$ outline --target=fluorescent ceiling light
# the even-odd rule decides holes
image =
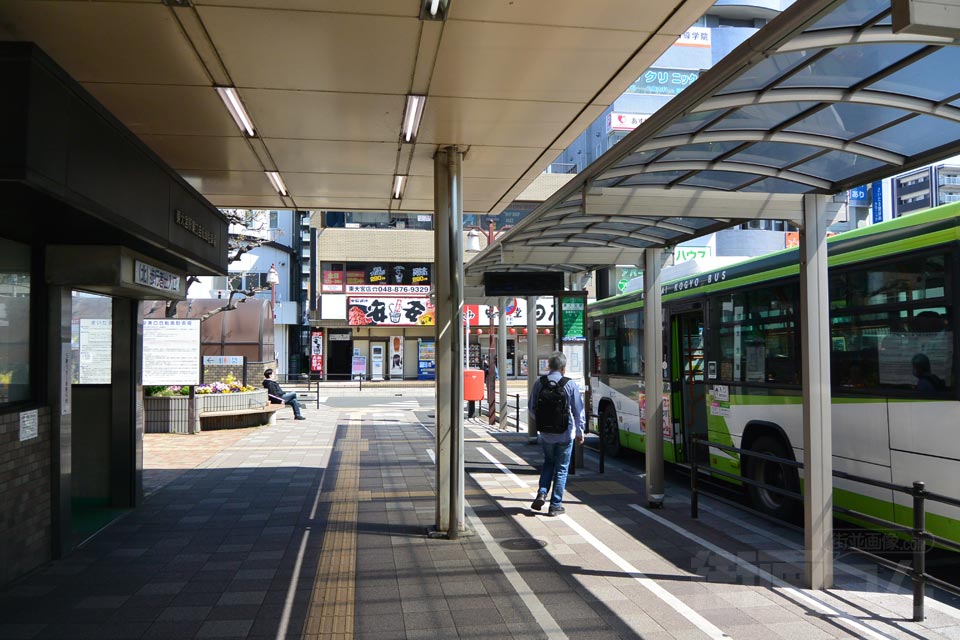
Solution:
[[[407,178],[407,176],[403,175],[396,175],[394,180],[393,197],[395,199],[401,199]]]
[[[417,135],[419,128],[425,102],[425,96],[419,95],[407,95],[406,108],[403,121],[402,137],[405,142],[413,142]]]
[[[245,110],[234,87],[215,87],[218,93],[234,120],[238,127],[250,137],[254,137],[256,133],[251,120]]]
[[[445,21],[449,8],[450,0],[421,0],[420,20],[439,21]]]
[[[266,173],[276,191],[282,196],[287,196],[287,190],[285,185],[279,173],[274,171],[266,171]]]

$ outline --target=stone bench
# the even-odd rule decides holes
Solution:
[[[199,416],[202,431],[236,428],[243,428],[276,423],[276,412],[285,407],[280,404],[267,404],[261,407],[254,407],[243,409],[201,412]]]

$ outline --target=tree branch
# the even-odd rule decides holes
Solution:
[[[199,318],[202,322],[214,316],[224,312],[236,309],[238,304],[245,302],[249,298],[253,297],[258,293],[267,290],[264,288],[252,288],[244,290],[231,290],[226,304],[203,314]],[[239,295],[243,295],[243,297],[235,301],[234,298]]]

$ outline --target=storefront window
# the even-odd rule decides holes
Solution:
[[[0,404],[22,402],[31,399],[30,371],[30,247],[0,238]]]

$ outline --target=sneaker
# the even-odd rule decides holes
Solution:
[[[306,418],[305,417],[301,415],[302,416],[297,416],[296,415],[295,420],[306,420]]]
[[[546,498],[546,494],[542,493],[538,493],[537,497],[535,499],[531,504],[531,508],[536,511],[540,511],[544,503]]]
[[[561,515],[565,513],[565,508],[562,506],[556,506],[552,505],[549,507],[548,514],[550,516],[556,516]]]

